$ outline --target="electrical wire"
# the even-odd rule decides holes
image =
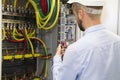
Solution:
[[[25,27],[25,32],[26,38],[28,41],[31,47],[32,56],[33,54],[34,56],[34,50],[33,45],[28,35],[27,36],[27,31]]]
[[[16,40],[11,40],[11,38],[9,34],[10,34],[8,29],[7,31],[6,29],[6,33],[8,41],[13,42],[23,42],[23,40],[20,41]]]
[[[60,0],[58,0],[57,3],[57,10],[56,17],[52,24],[49,26],[42,28],[42,29],[46,30],[50,29],[55,26],[55,25],[57,21],[59,16],[60,6]]]
[[[14,80],[18,80],[17,79],[16,73],[14,79]]]
[[[20,5],[21,1],[20,3],[21,0],[17,0],[18,4],[18,7],[22,6]]]
[[[47,14],[48,14],[50,10],[51,0],[47,0]]]
[[[25,0],[20,0],[21,7],[24,7],[25,4]]]
[[[40,27],[45,27],[46,23],[47,24],[51,17],[54,9],[55,3],[57,1],[53,0],[52,0],[51,9],[48,15],[43,18],[40,16],[40,18],[39,16],[41,23],[43,19],[44,24]],[[44,21],[45,19],[46,21]],[[46,20],[46,19],[47,19],[48,20]]]
[[[7,0],[2,0],[3,5],[5,5],[5,1]]]
[[[45,57],[44,55],[45,58],[48,54],[47,48],[44,42],[40,39],[36,37],[34,37],[35,35],[35,31],[37,30],[33,29],[35,30],[29,30],[29,29],[27,30],[26,28],[18,30],[15,26],[13,29],[8,28],[10,29],[8,29],[2,28],[2,34],[3,32],[2,40],[6,39],[5,38],[6,36],[8,41],[17,43],[20,42],[24,42],[24,50],[26,50],[26,45],[29,50],[29,46],[30,46],[32,54],[33,56],[35,52],[34,49],[33,45],[31,40],[33,39],[39,41],[39,43],[41,43],[43,47]],[[57,16],[59,15],[59,10],[56,9],[59,9],[59,7],[56,8],[56,5],[59,3],[59,0],[46,0],[45,4],[44,2],[44,7],[46,7],[44,10],[42,6],[40,7],[41,6],[36,4],[38,3],[35,3],[39,0],[28,0],[28,1],[25,6],[25,9],[27,9],[29,4],[31,3],[33,5],[36,12],[36,21],[38,25],[38,27],[46,30],[52,28],[51,26],[56,23],[56,19],[54,20],[52,25],[47,27],[46,27],[50,21],[54,16],[55,12],[57,12],[58,11],[58,14],[56,14],[56,18],[58,18]],[[46,60],[48,59],[44,60],[44,63],[42,71],[43,73],[44,78],[46,78],[48,74],[48,60]],[[9,2],[11,1],[14,7],[21,6],[20,4],[24,5],[23,2],[24,0],[20,2],[20,0],[8,0]],[[3,0],[3,4],[5,4],[5,0]],[[14,79],[16,80],[17,78],[15,75]],[[41,58],[45,59],[42,57],[41,57]],[[58,3],[56,3],[57,1]],[[11,4],[10,2],[9,4]],[[40,8],[38,8],[39,6]]]
[[[5,80],[7,80],[7,77],[5,73]]]
[[[19,33],[18,32],[16,28],[13,28],[13,33],[12,31],[13,37],[14,39],[20,41],[25,39],[23,38],[19,39],[15,36],[22,37],[23,37],[23,35]]]
[[[16,7],[17,1],[18,0],[14,0],[14,7]]]
[[[4,40],[6,35],[5,30],[6,29],[2,28],[2,40]]]
[[[14,1],[12,0],[10,0],[10,5],[14,5]]]
[[[39,3],[39,2],[37,2],[38,0],[36,0],[35,4],[37,4],[37,8],[40,14],[40,19],[43,20],[43,21],[46,20],[51,14],[53,12],[54,9],[54,6],[55,6],[55,0],[53,0],[53,2],[49,1],[50,3],[49,4],[50,4],[50,6],[48,6],[48,9],[50,9],[49,13],[46,16],[43,13],[42,9],[41,8],[40,4],[39,5],[37,3]],[[53,3],[53,4],[52,4]],[[50,7],[50,8],[49,7]]]
[[[14,26],[13,30],[12,35],[14,39],[19,41],[24,40],[23,35],[17,31],[17,30]],[[31,37],[35,35],[35,28],[34,30],[30,30],[30,32],[28,31],[26,31],[30,33],[29,34],[27,33],[29,37]],[[17,38],[18,35],[19,38]]]
[[[41,6],[43,12],[46,16],[47,10],[47,1],[45,0],[39,0],[39,3]]]
[[[25,9],[29,8],[28,7],[30,2],[28,0],[27,3],[25,5]]]
[[[47,48],[44,42],[40,39],[36,37],[31,37],[31,39],[34,39],[41,43],[44,49],[45,55],[49,55],[48,54]],[[45,70],[44,78],[46,78],[48,74],[48,60],[45,60],[45,64],[44,62],[45,66],[44,64]]]
[[[56,24],[59,15],[59,11],[60,11],[60,0],[52,0],[52,2],[51,2],[52,4],[51,4],[51,9],[50,9],[50,12],[45,16],[43,15],[43,12],[41,10],[40,6],[38,5],[38,2],[37,2],[38,0],[35,0],[33,1],[33,0],[29,0],[30,3],[32,4],[33,7],[33,6],[36,14],[36,23],[39,29],[40,28],[40,29],[48,30],[48,29],[51,29],[52,27],[54,27],[55,24]],[[54,11],[55,5],[57,5],[57,11],[56,11],[56,16],[54,21],[52,21],[53,23],[51,25],[48,26],[48,24],[52,17],[53,18],[52,15]],[[48,0],[47,0],[48,1]],[[48,3],[48,2],[47,3]],[[49,6],[48,6],[49,7]],[[46,27],[47,26],[47,27]]]
[[[30,32],[28,35],[30,37],[34,36],[36,31],[34,28],[33,32],[31,29]]]
[[[22,51],[26,52],[26,39],[23,32],[21,31],[24,38],[23,40],[14,40],[14,37],[12,35],[12,29],[9,29],[9,32],[10,36],[8,36],[8,41],[13,42],[24,42],[24,50]]]
[[[26,45],[27,43],[27,48],[28,46],[27,42],[28,43],[25,32],[22,30],[20,31],[22,32],[24,39],[24,50],[22,51],[26,52]]]
[[[22,33],[25,33],[21,35],[25,35],[24,38],[26,38],[26,40],[28,40],[30,45],[31,46],[32,54],[34,54],[34,48],[33,48],[33,45],[31,41],[33,39],[39,41],[42,45],[44,49],[44,53],[47,56],[48,55],[47,49],[45,43],[40,39],[35,37],[29,36],[31,32],[32,34],[35,33],[34,30],[29,33],[29,35],[27,29],[25,28],[25,30],[24,31],[22,31]],[[14,38],[12,38],[15,32],[15,28],[13,30],[11,29],[11,30],[10,29],[9,30],[8,29],[6,30],[7,33],[6,34],[9,41],[11,41],[11,42],[23,42],[24,41],[24,39],[19,40],[18,38],[17,40],[14,40]],[[43,66],[42,72],[44,72],[44,78],[46,78],[48,74],[48,60],[45,60],[45,62],[44,62],[44,66]],[[18,32],[18,31],[17,31]],[[13,34],[12,33],[13,33]],[[20,33],[19,33],[20,34]],[[26,36],[26,37],[25,37]],[[26,41],[27,42],[27,41]],[[25,43],[25,42],[24,42]],[[44,69],[45,68],[45,69]]]

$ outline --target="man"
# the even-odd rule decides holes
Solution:
[[[65,48],[60,47],[63,45],[59,45],[57,49],[56,55],[54,56],[53,73],[53,80],[120,80],[120,37],[119,37],[115,34],[107,30],[104,25],[102,25],[100,21],[100,17],[104,2],[103,0],[70,0],[67,2],[72,3],[72,9],[76,19],[78,23],[79,28],[83,31],[85,31],[83,37],[74,43],[69,46],[66,50],[65,53],[61,51]],[[63,61],[61,58],[64,54]]]

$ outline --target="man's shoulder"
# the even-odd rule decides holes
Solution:
[[[67,48],[70,50],[72,50],[79,51],[77,50],[82,51],[91,47],[90,44],[91,46],[91,42],[89,42],[89,40],[84,39],[86,38],[82,38],[78,40],[72,44]]]

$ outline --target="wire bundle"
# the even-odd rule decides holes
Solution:
[[[28,0],[29,2],[30,3],[31,3],[34,8],[36,17],[36,23],[38,27],[38,28],[46,30],[50,29],[55,26],[55,25],[57,21],[59,16],[60,6],[60,0],[39,0],[41,1],[35,0]],[[40,5],[44,4],[43,5],[43,6]],[[43,3],[40,3],[41,2]]]
[[[26,45],[29,49],[29,45],[30,46],[32,54],[33,56],[35,53],[34,48],[32,42],[32,40],[35,40],[39,42],[39,44],[43,46],[43,49],[44,53],[40,55],[42,56],[39,56],[43,59],[45,59],[44,62],[41,73],[40,77],[41,76],[45,78],[47,77],[48,71],[48,61],[45,57],[49,56],[48,55],[47,49],[45,43],[40,39],[36,37],[34,37],[35,33],[35,30],[33,30],[29,28],[25,28],[21,29],[23,28],[18,29],[15,27],[13,28],[9,28],[5,29],[7,28],[3,29],[5,32],[3,33],[6,33],[7,39],[8,41],[13,42],[24,42],[24,52],[25,54],[27,47],[26,49]],[[46,55],[44,57],[41,55]]]

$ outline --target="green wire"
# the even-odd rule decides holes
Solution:
[[[52,2],[53,1],[49,0],[49,11],[50,11],[52,3]]]
[[[46,69],[46,60],[44,60],[44,73],[43,71],[44,75],[43,76],[45,75]],[[44,49],[44,55],[47,56],[47,54],[45,48]]]
[[[55,17],[55,14],[57,10],[56,9],[56,3],[55,5],[52,16],[49,22],[53,22]]]
[[[40,14],[43,19],[45,16],[40,5],[38,0],[34,0],[34,1],[36,4],[38,8]]]
[[[13,0],[11,0],[10,3],[10,5],[14,5],[14,4]]]
[[[12,30],[10,28],[10,37],[13,41],[14,39],[12,36]]]
[[[24,7],[25,3],[25,0],[20,0],[20,3],[21,7]]]
[[[24,31],[26,40],[27,52],[29,52],[29,48],[30,48],[29,42],[27,38],[27,34],[25,32],[25,28]]]
[[[43,19],[45,16],[40,5],[38,0],[34,0],[34,1],[36,4],[38,8],[40,14]],[[47,0],[47,6],[48,4],[47,9],[47,14],[49,14],[51,6],[51,1],[52,0],[48,1],[50,0]]]
[[[51,4],[49,0],[47,0],[47,14],[46,14],[47,16],[50,11],[50,6]]]
[[[45,76],[46,68],[46,60],[44,60],[44,74]]]
[[[56,4],[55,4],[52,16],[49,22],[53,22],[54,18],[55,18],[56,8]],[[52,1],[50,0],[51,1],[47,0],[49,1],[49,7],[48,8],[50,13],[51,6],[52,4],[51,5]],[[48,12],[47,14],[49,14]]]

